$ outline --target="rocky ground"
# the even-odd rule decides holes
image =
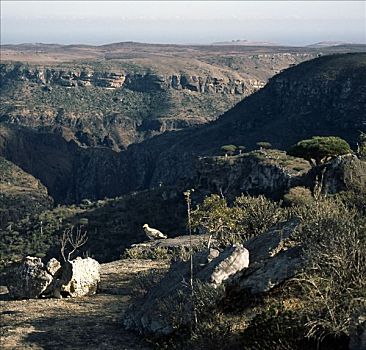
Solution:
[[[6,294],[0,294],[0,310],[1,338],[0,343],[2,349],[85,349],[86,345],[91,349],[117,349],[121,350],[138,349],[148,349],[152,348],[137,335],[122,329],[122,316],[138,292],[134,283],[134,278],[138,273],[157,268],[167,267],[165,261],[137,260],[122,260],[102,265],[100,291],[95,295],[90,297],[57,299],[9,300]]]

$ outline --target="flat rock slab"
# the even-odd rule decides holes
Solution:
[[[162,239],[154,240],[132,245],[131,248],[127,249],[127,256],[139,258],[153,258],[158,257],[161,253],[165,251],[167,256],[165,257],[171,257],[180,256],[189,252],[191,242],[194,251],[201,250],[202,248],[207,246],[209,239],[209,235],[204,235],[192,235],[191,240],[189,235],[179,236],[174,238]],[[211,240],[211,245],[215,245],[215,240]]]
[[[133,350],[137,349],[144,350],[152,349],[141,338],[132,333],[125,330],[121,326],[121,317],[134,298],[132,285],[135,275],[142,271],[153,269],[163,268],[167,266],[165,262],[142,260],[122,260],[101,265],[101,292],[92,296],[78,298],[52,299],[38,299],[10,301],[6,294],[0,295],[0,327],[1,331],[0,340],[1,348],[5,350],[12,349],[64,349],[83,350],[87,348],[95,350]]]
[[[161,248],[169,248],[173,249],[182,247],[183,248],[190,248],[190,243],[192,240],[192,246],[194,247],[201,246],[205,244],[207,245],[208,240],[210,235],[192,235],[190,240],[190,235],[184,235],[180,236],[174,238],[160,239],[152,241],[148,241],[138,244],[133,245],[133,247],[139,246],[148,248],[152,249],[160,247]]]

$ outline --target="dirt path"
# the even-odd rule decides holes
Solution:
[[[140,260],[122,260],[102,265],[100,292],[94,296],[70,299],[40,299],[13,301],[6,300],[6,294],[0,301],[0,324],[1,330],[0,349],[43,349],[48,350],[67,349],[114,350],[112,349],[125,350],[140,349],[147,350],[151,347],[136,335],[123,329],[122,324],[122,315],[131,302],[133,296],[132,281],[134,276],[139,272],[166,266],[165,262]]]

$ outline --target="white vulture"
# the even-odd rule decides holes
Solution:
[[[166,239],[167,237],[167,236],[163,234],[163,233],[156,229],[152,228],[150,228],[148,224],[144,224],[143,227],[143,228],[147,236],[150,240],[159,239]]]

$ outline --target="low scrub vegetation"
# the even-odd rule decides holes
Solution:
[[[295,233],[295,240],[303,246],[302,253],[307,263],[304,271],[285,284],[260,297],[240,296],[226,294],[216,306],[201,301],[198,323],[192,325],[190,332],[159,342],[159,346],[178,348],[200,348],[220,344],[220,348],[271,349],[343,349],[347,347],[351,319],[354,312],[366,306],[366,218],[360,208],[352,205],[344,194],[341,196],[312,198],[310,191],[303,188],[296,188],[284,198],[292,205],[283,207],[281,202],[274,202],[262,197],[239,196],[230,206],[224,198],[217,195],[208,196],[202,204],[192,211],[192,223],[194,228],[213,235],[223,246],[233,243],[241,242],[260,234],[282,221],[296,217],[299,223]],[[194,291],[201,295],[211,295],[206,285]],[[246,303],[238,301],[244,298]],[[178,310],[175,316],[179,320]]]
[[[281,203],[277,203],[270,200],[263,196],[254,197],[242,195],[236,198],[232,206],[229,206],[225,198],[219,196],[214,194],[204,200],[202,204],[192,211],[192,225],[194,229],[209,234],[219,241],[223,245],[238,243],[242,243],[252,237],[264,232],[285,218],[286,212],[281,206]]]

